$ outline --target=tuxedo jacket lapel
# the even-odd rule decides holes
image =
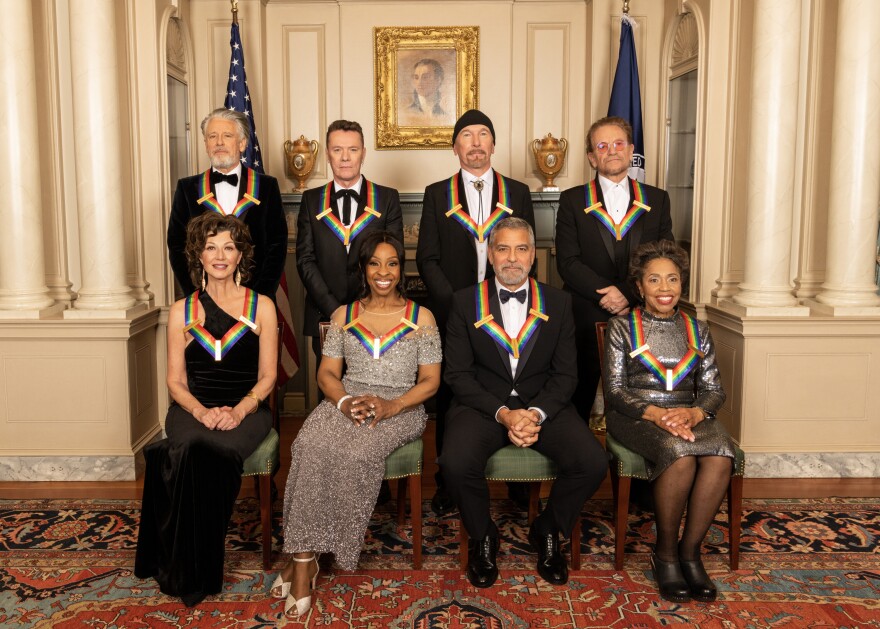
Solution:
[[[517,367],[517,376],[521,374],[530,356],[545,323],[540,322],[521,353]],[[529,294],[527,303],[531,304],[531,296]]]
[[[611,234],[608,229],[604,226],[598,218],[588,216],[593,223],[594,227],[599,233],[608,255],[611,260],[615,261],[614,250],[614,242]],[[608,212],[608,207],[604,200],[604,197],[601,185],[597,176],[596,181],[596,191],[598,199],[604,209]]]
[[[641,235],[647,215],[647,212],[641,215],[635,222],[629,231],[627,235],[630,241],[629,243],[630,251],[634,251],[641,241]],[[629,177],[627,179],[629,196],[628,200],[627,209],[632,206],[633,198],[632,182]]]
[[[503,328],[504,324],[501,308],[496,286],[494,281],[489,281],[489,301],[490,313],[498,324]],[[513,377],[508,352],[503,348],[490,336],[484,331],[481,333],[486,334],[492,344],[495,348],[501,360],[505,370],[513,382]]]

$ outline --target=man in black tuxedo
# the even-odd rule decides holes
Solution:
[[[484,471],[491,454],[511,443],[520,447],[531,447],[552,459],[560,470],[543,513],[531,524],[528,539],[538,554],[537,572],[551,584],[567,583],[568,573],[566,558],[559,549],[558,533],[569,536],[584,503],[599,487],[608,469],[605,452],[570,402],[577,380],[573,319],[569,294],[528,278],[535,256],[534,231],[526,221],[509,217],[498,223],[489,240],[489,261],[495,272],[493,278],[456,293],[446,333],[447,381],[455,394],[447,419],[446,445],[439,461],[448,490],[460,508],[461,517],[471,539],[468,579],[476,587],[490,587],[497,578],[498,531],[489,514],[489,493]]]
[[[637,182],[627,176],[633,153],[632,127],[625,119],[611,116],[594,122],[587,135],[588,159],[598,174],[593,181],[564,191],[560,196],[556,227],[557,266],[566,291],[571,293],[576,325],[578,360],[578,386],[573,401],[581,414],[588,418],[601,376],[594,323],[607,320],[612,316],[628,313],[630,307],[636,304],[636,298],[627,280],[630,254],[642,243],[665,239],[673,240],[669,195],[664,190]]]
[[[493,277],[492,268],[487,263],[488,238],[495,223],[502,217],[514,216],[524,219],[534,228],[535,223],[530,192],[525,184],[505,177],[493,170],[491,160],[495,147],[495,132],[491,120],[480,110],[468,110],[457,120],[453,133],[453,152],[459,158],[460,170],[450,178],[429,185],[425,190],[416,259],[419,272],[428,289],[430,308],[443,335],[455,291]],[[451,392],[444,382],[436,394],[436,443],[438,456],[443,453],[445,417],[451,400]],[[455,508],[442,484],[442,476],[438,473],[436,477],[438,488],[431,504],[436,514],[441,515]]]
[[[211,112],[201,123],[205,146],[212,167],[206,172],[179,180],[173,201],[167,234],[170,261],[174,275],[184,294],[191,294],[196,288],[191,281],[185,254],[187,223],[207,210],[236,215],[248,226],[254,248],[254,267],[246,286],[274,300],[283,270],[286,256],[288,232],[277,179],[243,166],[241,157],[250,136],[250,122],[243,113],[220,108]]]
[[[333,181],[323,186],[307,190],[303,194],[297,219],[296,260],[297,268],[307,293],[304,320],[304,334],[312,337],[316,358],[320,362],[319,335],[319,322],[328,320],[336,309],[355,300],[361,291],[358,257],[363,236],[374,230],[388,230],[403,244],[403,224],[398,191],[366,180],[360,173],[366,152],[361,124],[352,121],[338,120],[329,125],[326,135],[327,159],[333,174]]]

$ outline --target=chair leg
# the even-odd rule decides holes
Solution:
[[[254,478],[259,478],[259,495],[262,530],[262,555],[263,569],[268,571],[271,566],[272,540],[272,514],[271,491],[271,476],[266,473]]]
[[[403,526],[405,523],[407,477],[397,479],[398,488],[397,486],[397,520],[398,526]]]
[[[459,523],[460,532],[459,536],[460,548],[459,556],[461,569],[463,572],[467,570],[468,558],[468,541],[469,539],[467,531],[462,521],[460,518]]]
[[[538,510],[541,486],[542,486],[541,481],[529,483],[529,498],[528,521],[530,525],[538,515]]]
[[[732,570],[738,570],[742,517],[742,502],[743,480],[743,476],[732,476],[730,482],[728,489],[728,512],[730,544],[730,565]]]
[[[582,519],[580,515],[577,516],[571,536],[570,549],[572,560],[572,566],[573,570],[581,570],[581,549],[582,527]]]
[[[625,547],[627,528],[627,523],[631,482],[631,477],[622,477],[612,473],[612,485],[614,496],[615,513],[614,518],[615,540],[615,553],[614,562],[616,570],[623,570]]]
[[[422,566],[422,523],[421,474],[408,477],[410,490],[410,515],[412,530],[413,558],[414,569],[419,570]]]

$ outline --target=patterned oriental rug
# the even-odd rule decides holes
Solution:
[[[409,529],[397,530],[390,503],[374,514],[358,571],[342,572],[323,565],[314,608],[303,621],[288,622],[282,617],[283,601],[266,597],[273,576],[262,573],[257,536],[259,513],[255,499],[240,500],[227,540],[226,591],[191,609],[158,592],[155,582],[135,579],[132,570],[140,502],[123,500],[62,500],[0,501],[0,627],[106,628],[177,627],[264,627],[287,626],[413,629],[458,629],[636,627],[762,628],[767,627],[880,627],[880,499],[745,500],[740,571],[728,570],[726,513],[720,515],[707,540],[705,562],[720,591],[716,603],[671,604],[658,597],[648,563],[653,536],[651,514],[631,513],[625,571],[613,571],[610,501],[592,501],[585,505],[582,542],[583,570],[573,573],[567,586],[551,586],[536,576],[526,537],[525,517],[504,499],[492,503],[503,538],[499,559],[502,574],[496,586],[483,591],[471,587],[457,566],[458,519],[453,515],[434,519],[425,504],[425,569],[412,571]],[[275,569],[283,564],[276,553]]]

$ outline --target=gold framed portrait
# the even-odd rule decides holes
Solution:
[[[478,107],[479,27],[374,27],[374,38],[376,149],[429,149],[450,148],[453,127],[458,117],[467,110]]]

